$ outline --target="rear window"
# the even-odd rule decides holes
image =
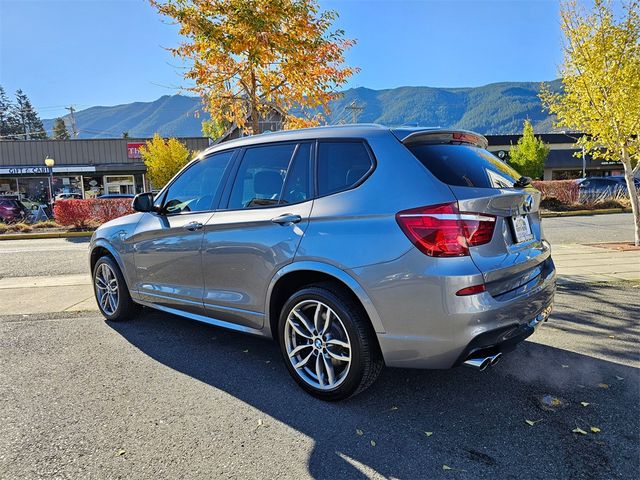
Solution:
[[[453,186],[475,187],[482,188],[510,188],[521,177],[515,170],[486,150],[468,145],[418,144],[407,147],[419,161],[437,177],[440,181]]]

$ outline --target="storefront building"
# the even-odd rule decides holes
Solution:
[[[575,179],[585,177],[598,177],[614,175],[620,175],[624,173],[622,162],[594,159],[587,153],[583,153],[581,149],[576,147],[576,142],[584,134],[576,133],[554,133],[537,135],[549,146],[550,150],[544,166],[544,180],[552,180]],[[507,159],[510,148],[518,142],[520,135],[486,135],[489,143],[489,150],[503,160]]]
[[[0,141],[0,196],[9,196],[24,201],[42,204],[49,203],[53,192],[53,198],[93,198],[105,194],[136,194],[152,188],[145,176],[146,168],[141,158],[139,149],[147,139],[88,139],[86,140],[50,140]],[[198,152],[209,146],[209,138],[194,137],[178,139],[190,150]],[[45,164],[45,158],[53,159],[55,163],[51,171]]]

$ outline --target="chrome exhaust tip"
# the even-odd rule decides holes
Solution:
[[[482,357],[478,358],[471,358],[465,361],[464,365],[474,368],[480,371],[484,371],[487,367],[491,365],[491,357]]]
[[[491,357],[490,356],[491,360],[490,364],[492,367],[496,365],[501,361],[502,357],[502,353],[499,353],[495,355]]]

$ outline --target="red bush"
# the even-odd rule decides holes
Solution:
[[[57,223],[61,225],[68,226],[72,225],[77,228],[81,228],[97,224],[101,224],[116,218],[132,213],[131,199],[96,199],[74,200],[59,200],[55,202],[54,211],[54,217]]]
[[[574,180],[553,180],[549,181],[532,181],[532,185],[542,193],[542,199],[554,198],[566,205],[570,205],[579,201],[579,192],[578,183]]]

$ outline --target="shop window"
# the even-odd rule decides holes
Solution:
[[[18,196],[18,186],[16,178],[0,178],[0,196]]]
[[[103,193],[103,176],[97,176],[93,177],[91,176],[83,176],[83,180],[84,198],[95,198]]]
[[[63,199],[78,199],[82,198],[82,185],[80,176],[54,176],[52,181],[54,197],[56,200]]]
[[[120,176],[105,176],[104,189],[104,194],[135,194],[135,183],[133,175],[122,175]]]

